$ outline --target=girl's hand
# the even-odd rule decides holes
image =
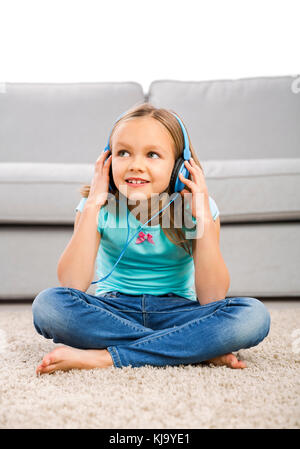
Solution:
[[[106,202],[109,188],[109,171],[111,163],[112,157],[111,155],[106,159],[108,152],[107,150],[100,155],[96,161],[94,171],[94,176],[92,181],[88,198],[87,202],[102,206]]]
[[[200,193],[204,194],[208,199],[208,189],[206,184],[204,175],[202,169],[196,164],[192,158],[190,158],[190,163],[187,161],[184,162],[185,166],[191,174],[192,180],[186,179],[180,172],[179,177],[180,181],[186,185],[189,190],[184,188],[180,193],[183,198],[188,193],[192,193],[192,206],[189,199],[189,205],[192,212],[193,217],[196,218],[200,216],[200,211],[196,209],[200,207],[202,199]]]

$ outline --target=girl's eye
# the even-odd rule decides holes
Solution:
[[[128,151],[125,150],[120,150],[118,153],[119,156],[120,154]]]
[[[154,154],[158,156],[159,158],[159,155],[155,152],[151,152],[148,154]]]
[[[121,153],[128,153],[128,151],[126,150],[120,150],[118,153],[118,155],[121,155]],[[155,152],[150,152],[147,154],[154,154],[158,156],[159,158],[159,155]]]

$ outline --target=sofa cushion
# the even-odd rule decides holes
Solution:
[[[231,80],[203,81],[198,82],[165,80],[152,82],[149,88],[149,101],[155,106],[170,109],[179,114],[187,128],[193,146],[200,160],[256,159],[261,158],[291,158],[300,157],[299,147],[300,137],[300,91],[294,87],[298,77],[286,76],[280,77],[261,77]]]
[[[135,82],[96,83],[4,83],[0,92],[0,162],[34,162],[89,163],[97,158],[98,153],[105,148],[113,123],[120,115],[134,105],[144,102],[144,93],[141,85]]]
[[[220,210],[220,221],[225,222],[285,221],[300,219],[300,158],[291,158],[287,159],[257,159],[205,161],[201,162],[209,190],[217,202]]]
[[[220,222],[230,222],[294,220],[300,218],[300,159],[257,159],[255,160],[222,160],[200,161],[203,168],[209,192],[216,202],[220,211]],[[0,187],[2,193],[0,197],[0,223],[21,223],[70,224],[74,222],[75,215],[74,211],[80,199],[79,189],[84,184],[90,184],[94,173],[94,164],[27,163],[0,163]]]
[[[94,169],[94,164],[79,164],[39,163],[14,163],[4,162],[0,164],[0,183],[2,195],[0,197],[1,207],[0,222],[5,223],[18,223],[71,224],[74,220],[74,210],[80,197],[79,189],[84,184],[90,184],[93,177]]]

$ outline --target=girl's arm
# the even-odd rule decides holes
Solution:
[[[99,206],[94,203],[87,200],[82,213],[78,212],[76,217],[74,233],[71,239],[59,260],[57,270],[57,275],[61,286],[66,287],[75,288],[84,292],[89,288],[94,276],[95,262],[101,239],[100,234],[97,229],[98,216],[99,212]]]
[[[100,234],[97,229],[98,223],[98,216],[102,206],[104,205],[107,199],[109,186],[109,172],[111,161],[111,154],[108,158],[108,152],[103,152],[96,160],[92,182],[89,190],[89,194],[78,222],[76,217],[74,233],[70,241],[59,260],[57,270],[57,275],[61,286],[66,287],[75,288],[84,292],[89,288],[94,276],[95,262],[101,239]]]
[[[230,285],[230,276],[219,247],[220,220],[219,216],[214,223],[209,206],[209,197],[205,198],[205,212],[204,231],[201,238],[194,239],[192,243],[193,249],[193,255],[195,271],[195,287],[197,298],[201,305],[221,299],[225,299],[228,290]],[[201,227],[201,222],[196,225]]]
[[[179,175],[180,180],[188,187],[192,194],[192,214],[196,220],[197,224],[197,238],[192,242],[195,273],[195,287],[197,298],[201,305],[221,299],[224,299],[229,288],[230,284],[230,276],[221,253],[219,245],[220,222],[218,217],[214,223],[210,209],[209,202],[209,195],[204,175],[201,168],[191,158],[189,162],[185,160],[185,165],[193,177],[191,181],[180,174]],[[182,197],[189,192],[184,188],[181,192]],[[201,236],[201,234],[204,226],[204,231]],[[202,200],[204,207],[202,210]]]

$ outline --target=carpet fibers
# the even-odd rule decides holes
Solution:
[[[122,369],[112,367],[104,369],[61,371],[48,375],[35,376],[35,368],[47,352],[59,346],[37,334],[32,323],[31,307],[19,311],[16,306],[15,310],[0,311],[0,428],[23,429],[29,428],[60,429],[84,428],[107,429],[144,429],[257,428],[300,428],[300,308],[276,310],[271,310],[271,329],[267,338],[257,346],[235,353],[249,365],[245,370],[237,370],[200,364],[160,367],[147,366],[139,368],[126,367]]]

